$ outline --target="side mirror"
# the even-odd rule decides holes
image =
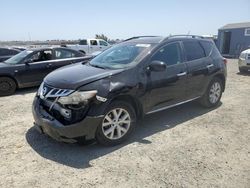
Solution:
[[[27,59],[29,60],[25,60],[24,62],[27,66],[28,65],[33,62],[31,59]]]
[[[167,70],[166,69],[166,64],[164,62],[158,61],[152,61],[149,66],[149,70],[152,71],[158,72],[163,71]]]

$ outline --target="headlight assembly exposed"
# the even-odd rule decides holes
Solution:
[[[96,97],[97,91],[95,90],[91,90],[93,91],[77,91],[68,96],[64,97],[60,97],[58,100],[58,102],[64,105],[74,105],[78,104],[82,102],[87,102],[89,98],[90,99],[94,97],[95,95]]]

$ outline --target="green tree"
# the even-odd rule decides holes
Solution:
[[[108,41],[108,37],[103,34],[98,35],[100,34],[96,34],[95,37],[97,39],[102,39],[106,41]]]

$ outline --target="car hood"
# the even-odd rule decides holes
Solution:
[[[68,66],[56,70],[51,73],[45,77],[44,82],[50,86],[53,87],[63,89],[69,89],[76,90],[80,87],[87,84],[104,78],[119,73],[123,71],[123,69],[119,69],[114,70],[110,69],[104,69],[93,67],[89,65],[84,65],[80,63]]]
[[[0,63],[0,68],[7,67],[9,67],[9,65],[5,63],[1,62]]]

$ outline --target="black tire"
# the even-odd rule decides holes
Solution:
[[[107,146],[113,146],[121,143],[128,139],[128,138],[132,133],[136,125],[136,114],[134,109],[129,103],[121,101],[115,101],[110,104],[110,105],[105,111],[104,117],[102,121],[98,127],[96,133],[96,139],[98,143]],[[105,120],[106,115],[108,115],[114,109],[122,109],[126,110],[124,112],[128,113],[130,117],[130,125],[128,129],[127,127],[127,132],[122,134],[125,134],[120,138],[115,139],[111,139],[106,136],[105,135],[103,129],[103,124]],[[117,133],[118,135],[118,130],[114,128],[113,131]],[[110,129],[111,127],[111,126],[107,128]],[[120,133],[121,135],[121,132]]]
[[[14,94],[16,90],[17,86],[14,80],[8,77],[0,77],[0,96],[6,96]]]
[[[223,87],[222,80],[220,78],[216,77],[214,78],[213,78],[209,84],[205,93],[200,100],[201,101],[199,101],[202,106],[209,108],[217,106],[219,103],[222,95]],[[216,101],[217,102],[211,102],[210,98],[210,94],[212,87],[215,83],[218,83],[220,86],[220,90],[218,98]]]

